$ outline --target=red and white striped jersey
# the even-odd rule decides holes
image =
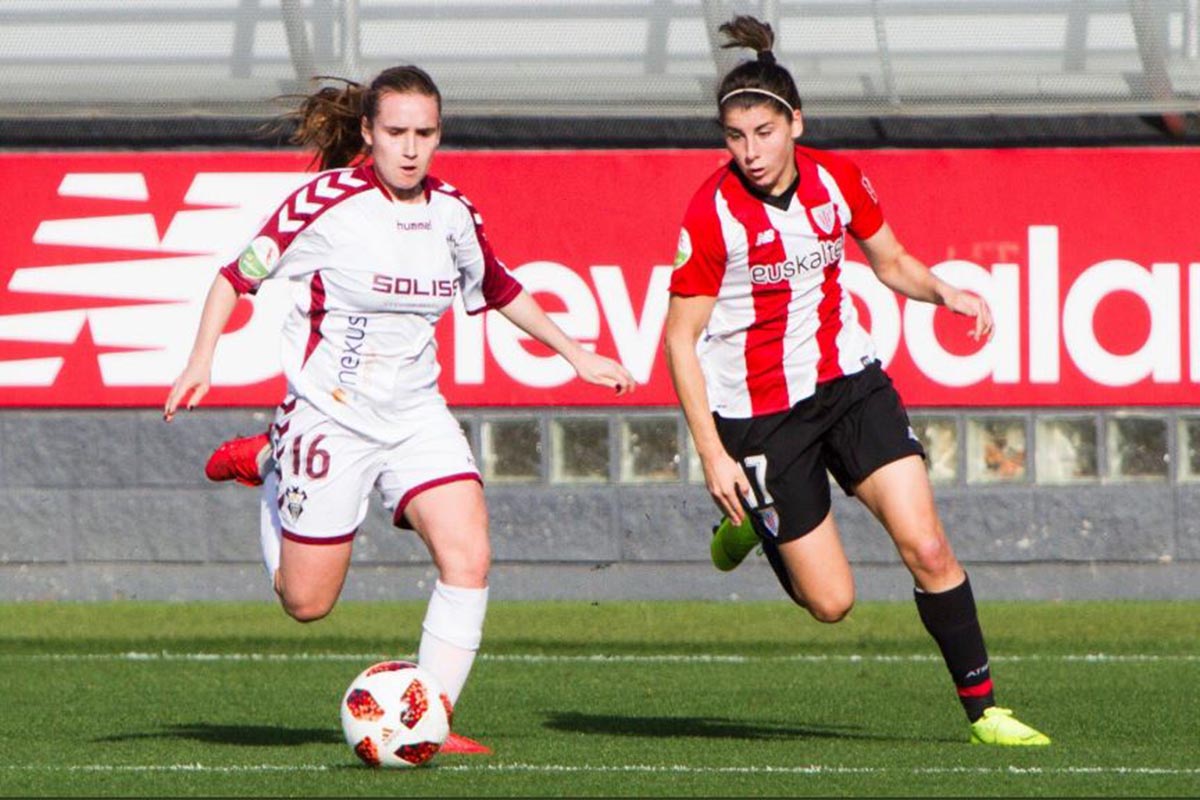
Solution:
[[[697,348],[706,381],[710,409],[726,418],[744,418],[784,411],[814,393],[817,384],[859,371],[876,358],[873,342],[859,323],[852,299],[843,284],[844,231],[864,240],[879,230],[884,220],[873,189],[856,165],[843,156],[796,146],[795,157],[800,181],[786,211],[763,202],[744,185],[731,161],[703,183],[686,213],[669,291],[682,296],[713,296],[718,299]]]
[[[319,410],[358,433],[385,443],[405,439],[422,415],[409,413],[431,403],[445,405],[436,385],[439,373],[433,327],[460,291],[468,313],[507,305],[522,288],[495,256],[483,232],[481,217],[457,189],[430,176],[425,181],[425,203],[413,204],[394,201],[369,164],[353,168],[322,172],[294,193],[273,213],[237,260],[224,266],[221,271],[239,293],[255,292],[263,280],[279,278],[293,282],[295,303],[283,328],[282,361],[290,392],[305,398]]]

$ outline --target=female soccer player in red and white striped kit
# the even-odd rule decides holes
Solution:
[[[711,541],[714,563],[731,570],[760,542],[785,591],[816,619],[833,624],[848,614],[854,599],[853,577],[832,516],[828,472],[882,522],[914,579],[918,615],[940,648],[970,722],[971,742],[1005,745],[1048,745],[1049,739],[995,705],[987,654],[969,581],[945,537],[922,460],[924,453],[891,380],[881,369],[869,336],[860,325],[841,273],[846,231],[857,240],[877,277],[888,287],[914,300],[936,303],[975,319],[974,338],[989,337],[993,320],[985,301],[943,283],[903,247],[885,221],[874,191],[857,166],[845,157],[795,145],[804,128],[800,98],[791,74],[774,60],[771,26],[744,15],[721,27],[733,46],[751,47],[759,55],[726,74],[718,91],[718,111],[731,161],[703,182],[686,212],[671,289],[665,344],[670,371],[704,470],[708,490],[726,516]]]
[[[367,86],[327,87],[307,97],[300,109],[297,142],[315,147],[323,171],[277,208],[237,261],[227,264],[213,281],[190,360],[170,392],[163,411],[168,421],[182,404],[192,409],[208,390],[214,348],[240,293],[255,292],[264,280],[285,279],[294,285],[296,302],[283,330],[283,364],[289,390],[268,436],[239,438],[218,448],[206,470],[210,477],[263,485],[262,540],[265,563],[286,612],[300,621],[320,619],[333,608],[348,573],[353,537],[365,516],[370,491],[377,487],[397,526],[414,528],[426,544],[439,574],[422,627],[418,662],[439,678],[456,702],[479,647],[487,602],[490,555],[487,515],[479,475],[464,435],[438,390],[434,325],[459,294],[470,314],[495,309],[522,330],[568,359],[583,380],[627,393],[634,380],[619,363],[590,352],[562,332],[493,254],[477,211],[457,189],[427,174],[441,134],[441,96],[430,76],[409,65],[385,70]],[[479,752],[481,746],[454,734],[442,752]]]

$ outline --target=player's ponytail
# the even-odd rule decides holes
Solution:
[[[285,115],[285,119],[294,120],[296,127],[288,140],[293,144],[316,151],[315,162],[320,170],[350,166],[367,154],[361,131],[362,118],[373,121],[377,112],[380,97],[387,92],[421,94],[436,99],[440,118],[441,96],[436,84],[426,72],[415,66],[397,66],[383,71],[367,86],[345,79],[323,76],[317,79],[338,81],[341,85],[323,87],[307,95],[302,95],[297,109]]]
[[[770,25],[751,16],[743,15],[721,25],[718,30],[729,39],[722,47],[744,47],[756,51],[757,59],[743,63],[729,72],[721,82],[717,95],[719,113],[723,114],[728,107],[746,108],[769,103],[790,117],[792,112],[801,108],[801,99],[794,80],[788,70],[777,62],[773,52],[775,34]]]

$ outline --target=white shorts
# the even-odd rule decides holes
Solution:
[[[366,515],[371,488],[378,489],[397,526],[408,527],[403,516],[406,505],[422,491],[447,483],[463,480],[482,481],[461,426],[443,405],[424,409],[411,437],[391,445],[368,439],[336,422],[300,398],[290,398],[279,407],[270,431],[278,481],[278,508],[284,538],[307,544],[333,544],[351,541]]]

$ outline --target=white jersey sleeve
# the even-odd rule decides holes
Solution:
[[[339,201],[370,188],[369,183],[354,175],[354,169],[341,169],[321,173],[287,197],[267,218],[237,259],[223,266],[221,272],[239,294],[256,293],[263,280],[278,278],[299,278],[325,267],[332,243],[325,240],[326,234],[312,224],[326,210]]]

